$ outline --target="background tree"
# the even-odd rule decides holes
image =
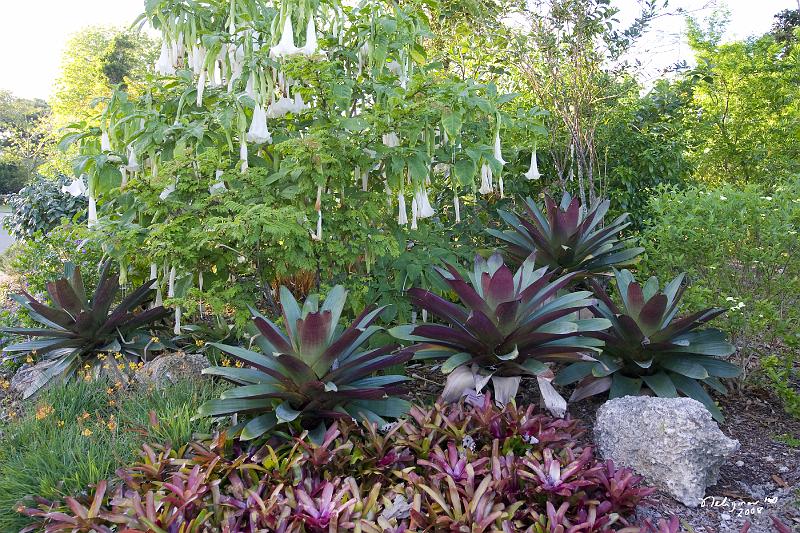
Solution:
[[[43,164],[51,150],[53,144],[52,139],[47,130],[50,109],[45,101],[38,99],[33,100],[14,97],[9,91],[0,91],[0,193],[16,192],[32,179],[39,167]]]

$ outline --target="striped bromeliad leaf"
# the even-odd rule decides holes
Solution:
[[[163,306],[157,306],[140,312],[136,311],[152,299],[154,279],[130,293],[112,310],[119,287],[119,278],[110,275],[111,261],[103,265],[96,290],[92,298],[88,299],[79,267],[69,263],[65,263],[65,277],[47,284],[47,291],[54,306],[49,306],[38,301],[28,293],[11,297],[27,310],[31,318],[41,325],[37,328],[2,328],[3,332],[37,338],[7,346],[2,352],[18,355],[28,353],[36,355],[38,361],[50,364],[22,395],[29,398],[56,376],[70,378],[80,368],[86,368],[87,364],[97,372],[103,362],[97,356],[104,352],[118,352],[127,357],[139,357],[146,343],[142,329],[166,316],[168,312]],[[117,370],[116,364],[107,365],[112,372]]]
[[[700,329],[705,324],[726,311],[722,308],[709,308],[678,318],[680,300],[686,288],[683,284],[684,274],[679,275],[661,290],[657,279],[653,276],[643,285],[638,284],[629,270],[614,271],[621,307],[617,306],[599,284],[593,281],[592,286],[599,303],[591,309],[594,314],[611,322],[611,329],[597,335],[606,342],[603,352],[595,363],[576,363],[566,368],[555,381],[560,384],[579,382],[570,400],[576,400],[608,391],[611,398],[639,394],[644,387],[661,397],[677,397],[679,392],[703,403],[717,420],[722,420],[722,414],[702,385],[707,385],[721,393],[727,391],[719,379],[734,377],[740,373],[739,367],[723,359],[736,351],[723,332],[714,328]]]
[[[408,378],[401,375],[375,375],[376,373],[406,362],[413,357],[413,349],[398,350],[397,343],[367,348],[368,339],[383,329],[373,324],[386,307],[368,308],[345,330],[337,328],[348,292],[341,286],[335,286],[321,304],[318,295],[310,295],[301,307],[286,286],[280,289],[280,298],[286,332],[282,330],[271,321],[253,310],[255,340],[261,352],[223,344],[212,344],[242,363],[242,367],[213,367],[203,370],[205,374],[217,375],[233,383],[237,386],[224,392],[220,399],[208,401],[200,407],[200,415],[219,417],[238,414],[246,419],[235,431],[244,441],[260,437],[278,425],[298,420],[303,428],[314,430],[326,421],[340,418],[367,419],[382,425],[386,423],[385,418],[396,418],[408,411],[409,403],[399,396],[406,392],[405,382]]]
[[[550,361],[595,361],[588,353],[595,351],[603,342],[587,333],[602,331],[611,325],[606,318],[578,319],[579,312],[595,303],[589,291],[564,293],[564,289],[577,274],[573,273],[557,277],[545,267],[537,269],[535,255],[531,254],[515,273],[504,264],[500,254],[494,254],[488,261],[477,255],[468,283],[454,265],[435,269],[460,300],[460,304],[450,302],[428,291],[416,288],[409,291],[410,298],[415,305],[433,314],[444,323],[401,326],[389,331],[398,338],[418,343],[415,347],[415,358],[445,359],[441,370],[449,375],[443,395],[445,401],[454,401],[470,391],[478,391],[491,380],[494,390],[494,398],[501,404],[515,397],[522,375],[541,375],[549,370],[544,363]]]
[[[578,198],[573,198],[565,192],[559,205],[549,194],[544,196],[545,212],[541,211],[533,199],[527,197],[524,208],[526,216],[521,217],[513,213],[500,210],[499,214],[512,228],[504,231],[488,229],[489,233],[505,242],[507,255],[518,263],[523,261],[535,250],[537,266],[547,266],[558,274],[575,272],[592,273],[607,272],[611,267],[629,264],[645,249],[628,246],[628,242],[620,237],[620,232],[629,225],[627,212],[606,225],[601,225],[610,205],[609,200],[597,200],[587,209],[581,206]]]

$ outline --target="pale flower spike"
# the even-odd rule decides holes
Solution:
[[[415,196],[415,200],[417,205],[418,211],[418,218],[422,219],[431,217],[435,214],[435,210],[432,207],[429,201],[428,196],[427,189],[423,187],[416,191]]]
[[[526,179],[531,180],[536,180],[540,179],[540,174],[538,169],[537,158],[537,152],[535,147],[531,154],[531,158],[530,169],[525,174]]]
[[[274,59],[290,57],[302,53],[302,49],[295,46],[294,43],[294,31],[291,16],[287,16],[285,21],[281,38],[278,44],[270,48],[269,54],[270,58]]]
[[[161,48],[161,52],[159,57],[155,64],[155,69],[157,73],[163,76],[171,76],[176,74],[176,70],[173,64],[173,60],[170,49],[165,41],[164,41]]]
[[[248,148],[246,140],[243,135],[243,137],[240,142],[240,154],[241,168],[241,172],[247,171],[249,167],[248,159]]]
[[[460,210],[460,200],[458,194],[454,194],[454,203],[455,219],[456,223],[460,223],[461,221]]]
[[[418,211],[417,200],[413,198],[412,203],[412,218],[411,229],[414,230],[418,229],[417,221],[418,219]]]
[[[111,151],[111,145],[109,136],[107,131],[103,131],[101,135],[101,151],[106,152]]]
[[[132,147],[129,147],[128,152],[128,162],[125,167],[128,171],[135,172],[140,170],[140,165],[138,161],[137,156],[135,152]]]
[[[88,227],[92,227],[96,224],[98,219],[97,215],[97,211],[96,200],[94,196],[89,196],[88,215]]]
[[[306,31],[306,44],[301,49],[301,54],[308,56],[313,56],[317,52],[318,46],[318,41],[316,33],[316,29],[314,19],[312,15],[309,19]]]
[[[68,186],[62,186],[61,192],[65,194],[69,194],[74,197],[78,197],[83,195],[87,192],[87,188],[84,179],[85,174],[83,174],[78,178],[77,178]]]

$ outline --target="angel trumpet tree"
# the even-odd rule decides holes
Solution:
[[[444,401],[452,402],[469,393],[479,393],[491,380],[496,402],[504,403],[514,399],[522,376],[541,376],[549,372],[546,361],[594,361],[590,354],[603,343],[589,334],[607,329],[611,323],[605,318],[577,319],[578,312],[594,304],[589,291],[561,293],[577,274],[569,274],[557,277],[545,267],[536,269],[534,253],[528,257],[515,273],[505,265],[499,253],[486,260],[478,255],[466,281],[454,265],[434,269],[459,299],[461,304],[452,303],[429,291],[415,288],[408,292],[413,304],[439,318],[444,323],[400,326],[389,331],[397,338],[418,343],[415,347],[415,359],[443,359],[442,372],[449,375],[443,396]],[[553,391],[548,389],[545,397],[549,397]]]

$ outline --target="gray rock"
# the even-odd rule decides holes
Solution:
[[[162,386],[189,379],[203,379],[202,370],[210,366],[207,357],[201,354],[195,354],[173,353],[175,354],[164,355],[146,363],[136,374],[137,378],[140,382],[157,386]]]
[[[739,448],[739,442],[725,436],[704,406],[695,400],[688,398],[627,397],[610,400],[598,410],[594,431],[596,444],[601,455],[619,465],[631,468],[644,477],[647,482],[663,490],[687,506],[696,507],[701,503],[707,487],[718,482],[720,465]]]

